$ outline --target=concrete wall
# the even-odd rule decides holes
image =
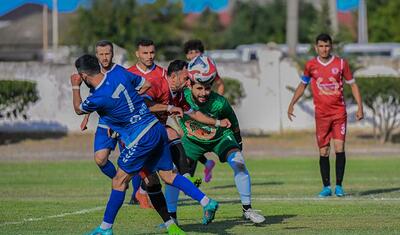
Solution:
[[[235,108],[241,127],[244,131],[256,134],[296,129],[314,128],[313,107],[311,102],[300,102],[295,108],[296,117],[294,122],[290,122],[287,118],[287,107],[293,94],[286,88],[287,86],[296,87],[299,82],[299,72],[294,63],[287,59],[282,59],[281,51],[265,48],[260,51],[259,60],[250,63],[236,62],[217,62],[218,70],[221,76],[237,79],[243,84],[246,95],[240,106]],[[69,81],[69,76],[74,70],[73,65],[66,65],[46,64],[33,62],[21,63],[8,63],[0,62],[0,79],[32,80],[37,82],[39,91],[40,100],[28,110],[29,121],[16,120],[0,122],[0,131],[23,131],[30,130],[37,131],[41,130],[48,131],[79,131],[80,122],[82,118],[75,115],[72,106],[72,93]],[[98,119],[94,114],[91,119],[89,128],[93,130]],[[82,96],[87,97],[88,89],[84,86]],[[360,124],[365,127],[367,121]],[[350,116],[352,111],[350,106]]]

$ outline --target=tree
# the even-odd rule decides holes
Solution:
[[[368,28],[369,40],[372,42],[400,42],[400,28],[398,25],[400,21],[400,15],[398,11],[400,8],[400,1],[396,0],[367,0],[368,18]]]
[[[30,105],[35,103],[39,98],[38,93],[35,82],[27,81],[5,80],[0,80],[0,119],[14,118],[21,117],[27,120],[27,115],[26,113],[27,109]]]
[[[384,143],[392,140],[393,133],[400,125],[400,78],[392,77],[378,77],[372,78],[364,77],[360,77],[356,80],[362,95],[363,103],[372,110],[373,115],[372,119],[374,131],[374,137]],[[345,88],[345,96],[350,99],[352,99],[350,88]]]
[[[246,96],[245,93],[244,89],[242,85],[238,80],[230,78],[222,78],[224,82],[225,88],[225,92],[224,96],[229,102],[232,106],[239,106],[241,102],[242,99]]]

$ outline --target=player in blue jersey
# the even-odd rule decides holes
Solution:
[[[138,92],[145,90],[148,84],[142,77],[129,73],[119,65],[113,73],[102,74],[97,58],[91,55],[84,55],[77,59],[75,63],[79,76],[71,76],[71,81],[73,92],[73,104],[75,112],[79,115],[96,111],[105,123],[119,134],[124,146],[119,157],[117,173],[112,180],[112,189],[101,225],[89,234],[112,234],[112,226],[119,209],[123,203],[127,187],[132,176],[142,170],[147,176],[156,171],[165,182],[178,188],[186,194],[199,202],[203,207],[203,223],[208,224],[213,220],[218,206],[217,202],[209,198],[184,177],[171,172],[173,166],[169,149],[167,134],[163,125],[159,123],[156,117],[152,115]],[[82,81],[92,89],[92,93],[83,103],[80,94],[80,86]],[[170,218],[166,223],[169,234],[184,234]],[[158,190],[162,187],[159,183],[155,185],[147,185],[147,190],[151,193],[153,189]],[[150,181],[144,177],[145,182]]]

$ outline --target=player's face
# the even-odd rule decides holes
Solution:
[[[191,86],[192,95],[195,101],[200,104],[207,102],[209,97],[211,93],[211,85],[204,85],[197,83],[195,83],[195,84]]]
[[[96,56],[100,63],[102,67],[103,68],[107,70],[111,67],[112,64],[113,54],[111,46],[108,45],[103,47],[100,46],[96,47]]]
[[[151,46],[139,46],[136,52],[136,55],[138,59],[138,62],[142,64],[147,67],[149,67],[153,66],[154,62],[155,54],[155,46],[153,45],[149,45]]]
[[[89,76],[85,73],[79,73],[80,76],[82,80],[89,89],[93,88],[93,87],[90,83],[88,77]]]
[[[329,58],[331,53],[332,45],[329,41],[327,42],[326,42],[319,40],[315,46],[316,53],[317,53],[320,58],[325,59]]]
[[[199,50],[190,50],[186,55],[187,60],[191,61],[192,59],[202,54],[201,53]]]
[[[188,72],[186,68],[185,68],[180,71],[173,73],[170,78],[170,82],[171,90],[174,91],[179,91],[183,89],[187,84],[188,78]]]

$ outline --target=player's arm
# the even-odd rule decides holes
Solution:
[[[350,67],[347,61],[343,60],[342,59],[343,68],[342,73],[345,80],[345,83],[349,84],[351,88],[352,94],[357,104],[358,108],[356,115],[356,119],[359,120],[363,119],[364,116],[363,111],[363,107],[361,95],[358,87],[354,79],[350,70]]]
[[[219,77],[218,73],[216,79],[214,82],[215,82],[216,90],[219,95],[224,95],[224,89],[225,91],[224,83],[223,79]]]
[[[80,125],[81,131],[83,131],[87,129],[87,124],[89,120],[90,114],[85,114],[85,115]]]
[[[295,117],[294,113],[294,106],[300,98],[303,95],[306,88],[310,79],[311,78],[304,77],[303,75],[302,81],[298,86],[295,91],[291,101],[289,105],[287,113],[288,115],[289,120],[292,121],[292,118]]]
[[[190,117],[190,118],[195,120],[204,124],[211,125],[218,127],[222,127],[229,128],[231,125],[229,119],[222,119],[220,120],[212,118],[207,115],[202,113],[201,111],[190,110],[184,113]]]
[[[143,94],[151,88],[151,83],[147,81],[147,80],[143,78],[144,81],[142,85],[139,89],[138,91],[139,95],[142,95]]]
[[[73,106],[76,114],[80,115],[85,114],[81,109],[80,107],[82,102],[82,99],[80,93],[80,86],[82,82],[82,80],[79,74],[73,74],[72,76],[71,74],[70,81],[72,86],[73,96]]]

